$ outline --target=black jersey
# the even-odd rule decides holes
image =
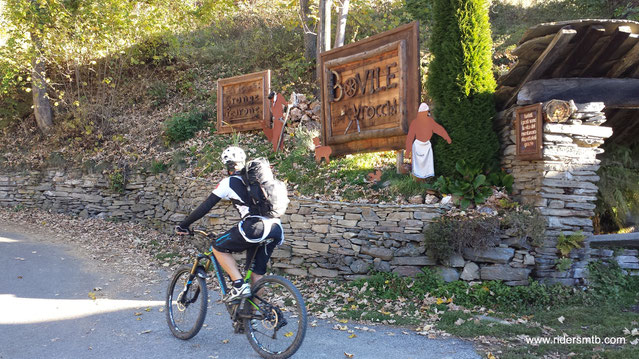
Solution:
[[[224,178],[212,192],[217,197],[224,200],[230,200],[238,211],[241,218],[243,218],[252,213],[248,205],[249,201],[249,196],[247,188],[240,176],[234,175],[229,177]]]

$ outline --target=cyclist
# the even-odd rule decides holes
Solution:
[[[189,228],[191,224],[204,216],[221,200],[230,200],[240,214],[241,220],[213,242],[213,252],[215,257],[231,279],[233,284],[230,292],[224,300],[229,301],[243,297],[249,297],[251,293],[250,285],[244,282],[236,262],[231,253],[247,251],[247,261],[258,248],[260,243],[268,238],[275,239],[265,246],[264,251],[259,251],[255,256],[251,278],[253,283],[260,279],[266,272],[267,263],[276,246],[282,243],[284,238],[280,218],[268,218],[257,215],[257,209],[250,205],[248,190],[242,177],[246,160],[246,154],[240,147],[232,146],[225,149],[220,158],[226,168],[228,176],[221,181],[206,200],[202,203],[185,219],[174,228],[177,234],[183,235],[191,233]]]

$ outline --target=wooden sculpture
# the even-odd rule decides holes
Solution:
[[[312,139],[315,146],[315,159],[317,164],[321,163],[322,159],[325,159],[326,163],[328,164],[330,160],[330,156],[332,152],[332,150],[330,146],[322,146],[320,143],[320,138],[316,137]]]
[[[450,144],[452,141],[445,129],[430,116],[428,104],[422,103],[419,107],[417,117],[411,122],[406,139],[406,144],[405,148],[407,158],[412,153],[412,174],[419,179],[423,179],[434,176],[433,154],[430,139],[434,133],[444,138]]]
[[[379,182],[381,179],[382,175],[382,171],[380,170],[375,170],[375,171],[368,174],[367,173],[367,178],[368,182],[373,183]]]

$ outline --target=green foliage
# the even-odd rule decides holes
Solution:
[[[495,187],[505,189],[508,193],[512,193],[512,186],[514,182],[514,177],[503,170],[503,169],[499,172],[492,172],[488,174],[487,179],[488,184]]]
[[[557,248],[560,252],[563,257],[567,257],[573,249],[580,248],[582,247],[583,242],[586,237],[580,230],[567,236],[562,232],[558,237],[557,244]]]
[[[123,170],[119,168],[116,168],[108,174],[109,182],[109,188],[113,191],[119,193],[124,193],[126,184],[126,180],[125,175]]]
[[[572,263],[572,259],[568,258],[560,258],[556,260],[556,269],[561,272],[567,271],[571,267]]]
[[[195,133],[205,128],[209,119],[208,114],[197,110],[193,110],[185,113],[180,113],[173,115],[170,119],[165,122],[165,136],[168,143],[175,143],[184,141],[192,138]]]
[[[452,194],[456,205],[460,205],[461,209],[465,209],[472,204],[479,204],[484,203],[487,198],[492,194],[492,189],[486,181],[486,176],[481,173],[481,167],[477,165],[468,165],[465,160],[461,160],[456,163],[455,168],[457,173],[461,175],[460,179],[452,179],[440,176],[433,185],[433,188],[445,194]]]
[[[535,247],[540,246],[545,238],[546,220],[537,209],[527,209],[517,206],[513,207],[501,205],[505,210],[501,223],[501,228],[509,235],[524,238]]]
[[[624,275],[622,270],[617,262],[613,260],[608,263],[597,261],[592,262],[588,264],[589,280],[589,290],[595,298],[608,301],[613,300],[618,300],[627,297],[627,293],[633,293],[632,301],[636,300],[639,289],[639,277],[635,276]]]
[[[442,261],[450,257],[454,252],[460,253],[465,248],[486,248],[494,244],[498,237],[500,226],[500,221],[498,217],[492,216],[482,216],[473,218],[464,216],[450,216],[444,215],[432,222],[424,231],[425,245],[428,251],[437,259]]]
[[[167,164],[162,161],[158,161],[154,159],[155,160],[152,160],[150,169],[153,174],[158,174],[166,171],[168,166],[167,165]]]
[[[428,69],[428,92],[434,103],[433,110],[434,118],[444,126],[452,139],[452,145],[436,139],[434,146],[436,171],[446,176],[453,176],[455,171],[455,163],[460,160],[464,160],[472,166],[481,168],[492,164],[496,158],[499,146],[496,134],[491,127],[495,111],[493,94],[496,86],[492,71],[492,43],[488,15],[488,2],[484,0],[462,0],[454,2],[446,0],[433,0],[433,17],[432,40],[430,46],[434,57]],[[430,0],[421,1],[425,8]]]
[[[609,145],[605,147],[606,152],[601,156],[601,166],[597,173],[600,177],[598,188],[596,207],[595,212],[600,222],[600,232],[616,232],[631,225],[639,215],[639,146],[636,145],[632,147]]]

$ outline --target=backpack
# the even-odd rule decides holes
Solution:
[[[269,162],[266,158],[257,158],[246,163],[245,167],[244,178],[248,191],[251,203],[248,205],[260,215],[269,218],[278,218],[285,214],[289,202],[286,185],[281,181],[274,178]]]

